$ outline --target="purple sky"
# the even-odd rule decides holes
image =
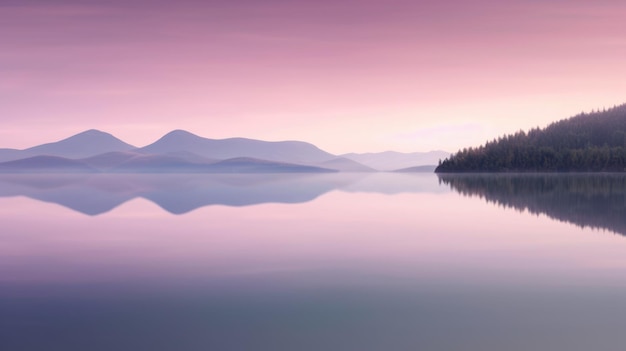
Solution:
[[[21,148],[59,139],[92,127],[106,131],[140,147],[173,129],[185,129],[206,137],[219,138],[239,136],[269,140],[295,139],[309,141],[333,153],[396,150],[401,151],[454,150],[521,129],[539,126],[579,113],[626,102],[626,3],[621,1],[539,0],[490,1],[420,1],[386,0],[313,1],[290,0],[150,1],[145,0],[105,1],[0,1],[0,146]]]

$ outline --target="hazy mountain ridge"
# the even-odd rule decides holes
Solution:
[[[377,170],[370,167],[364,165],[353,160],[343,157],[339,157],[329,160],[325,161],[318,164],[317,165],[321,167],[325,167],[341,171],[352,172],[376,172]]]
[[[24,173],[35,172],[58,173],[93,173],[98,172],[98,170],[80,161],[57,156],[47,156],[37,156],[0,163],[0,172],[5,173]]]
[[[330,172],[374,172],[382,169],[358,162],[359,154],[348,154],[352,157],[337,156],[323,150],[312,144],[299,141],[265,141],[243,138],[213,139],[205,138],[180,129],[168,133],[153,143],[140,148],[128,144],[108,133],[92,129],[59,141],[35,146],[24,150],[10,149],[0,149],[0,172],[9,173],[48,172],[55,173],[59,172],[152,173],[213,173]],[[370,163],[383,163],[381,158],[388,157],[387,165],[397,165],[400,159],[411,166],[416,166],[426,157],[438,157],[442,152],[404,154],[391,152],[376,154],[367,154]],[[399,169],[391,166],[388,170]]]
[[[320,149],[312,144],[299,141],[282,141],[272,142],[243,138],[213,139],[201,137],[186,131],[176,130],[167,134],[152,144],[138,149],[139,152],[154,153],[160,154],[167,153],[185,151],[204,157],[216,159],[227,159],[239,157],[247,157],[272,161],[303,164],[317,163],[332,159],[336,156]]]
[[[131,156],[124,160],[123,157],[116,159],[106,166],[101,166],[106,162],[101,162],[99,167],[92,166],[98,163],[93,161],[99,157],[82,160],[77,160],[54,156],[39,156],[0,163],[0,173],[28,173],[32,172],[47,173],[98,173],[102,172],[111,173],[299,173],[326,173],[337,172],[337,170],[326,168],[247,158],[236,158],[207,163],[192,162],[180,157],[164,155],[140,155]]]
[[[133,158],[144,155],[134,152],[120,152],[114,151],[101,154],[79,160],[85,163],[92,167],[96,168],[102,171],[113,168]]]
[[[428,165],[437,165],[439,161],[444,159],[450,155],[450,153],[439,150],[434,151],[424,152],[403,153],[392,151],[388,151],[377,153],[350,153],[341,155],[341,156],[352,160],[374,169],[385,171],[394,171],[412,167]]]
[[[437,166],[435,165],[421,165],[423,166],[418,166],[400,169],[394,171],[394,172],[407,173],[417,172],[418,173],[433,173]]]
[[[128,144],[108,133],[97,130],[91,129],[61,140],[32,147],[23,150],[11,149],[0,149],[0,161],[8,161],[37,156],[58,156],[71,159],[75,159],[89,157],[108,152],[116,152],[129,151],[137,148],[135,146]]]

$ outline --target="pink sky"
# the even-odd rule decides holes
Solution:
[[[22,148],[60,139],[90,128],[107,131],[137,146],[146,145],[172,129],[184,129],[212,139],[238,136],[269,140],[303,139],[333,153],[349,152],[454,150],[521,129],[539,126],[579,113],[626,102],[626,2],[605,0],[597,1],[564,0],[460,1],[358,0],[336,1],[268,0],[146,1],[3,0],[0,9],[0,147]]]

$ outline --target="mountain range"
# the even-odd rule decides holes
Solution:
[[[319,148],[312,144],[300,141],[282,141],[272,142],[243,138],[213,139],[205,138],[180,129],[168,133],[153,143],[143,147],[136,147],[123,141],[108,133],[91,129],[59,141],[40,145],[21,150],[15,149],[0,149],[0,173],[33,173],[37,172],[54,173],[308,173],[389,171],[403,169],[415,171],[424,165],[433,165],[450,154],[441,151],[405,154],[394,152],[387,152],[375,154],[356,154],[334,155]]]

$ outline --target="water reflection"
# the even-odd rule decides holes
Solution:
[[[586,235],[588,231],[527,213],[520,214],[483,203],[479,198],[462,197],[445,184],[454,184],[468,194],[491,194],[490,185],[477,186],[468,179],[439,181],[436,175],[379,174],[368,175],[198,176],[26,176],[0,177],[0,266],[0,350],[152,350],[269,350],[342,350],[444,350],[455,351],[546,350],[562,351],[619,350],[626,342],[621,323],[626,312],[626,240],[616,235]],[[548,179],[536,186],[509,186],[510,202],[527,196],[575,196],[577,187],[554,184]],[[201,205],[220,203],[233,206],[208,206],[180,216],[171,215],[146,201],[132,201],[107,215],[91,217],[42,202],[8,196],[26,196],[73,206],[85,212],[101,213],[128,199],[146,197],[172,211],[182,212]],[[612,196],[620,191],[609,180],[606,192]],[[602,179],[590,194],[601,193]],[[255,206],[244,205],[263,202],[278,202]],[[501,182],[517,184],[517,178]]]
[[[444,174],[439,175],[439,181],[462,195],[479,197],[491,202],[521,211],[527,211],[534,214],[544,214],[559,221],[572,223],[582,228],[587,227],[598,229],[605,229],[626,236],[626,176],[619,174],[510,174],[503,175],[483,174],[464,174],[460,175]]]
[[[148,199],[172,214],[184,214],[201,207],[213,205],[246,206],[267,203],[302,203],[311,201],[324,194],[334,190],[340,190],[350,192],[371,192],[387,194],[396,194],[406,192],[439,192],[443,191],[434,180],[432,175],[412,175],[352,173],[340,174],[287,174],[195,175],[185,174],[167,175],[0,175],[0,197],[25,196],[36,200],[58,204],[88,215],[98,215],[109,211],[125,202],[135,198],[143,198]]]

